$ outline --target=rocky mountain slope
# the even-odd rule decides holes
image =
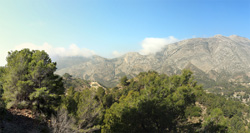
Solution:
[[[63,75],[64,73],[68,73],[74,76],[83,78],[88,80],[97,81],[106,86],[111,87],[116,85],[121,77],[125,75],[132,77],[140,72],[154,70],[160,73],[173,74],[180,73],[181,70],[186,68],[192,70],[196,76],[197,80],[202,83],[207,83],[208,85],[216,81],[228,81],[247,82],[248,77],[250,77],[250,39],[245,38],[234,35],[227,37],[220,35],[216,35],[209,38],[196,38],[185,40],[167,45],[159,53],[148,55],[141,55],[135,52],[126,54],[118,58],[108,59],[98,56],[94,56],[89,59],[77,63],[65,62],[59,60],[58,65],[60,69],[58,69],[57,74]],[[67,67],[60,67],[65,66]]]

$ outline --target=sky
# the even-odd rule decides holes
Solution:
[[[65,57],[70,56],[80,56],[89,57],[93,55],[99,55],[108,58],[118,57],[127,52],[138,52],[144,55],[157,52],[166,45],[181,40],[198,37],[210,37],[219,34],[226,36],[235,35],[250,38],[250,0],[0,0],[0,66],[6,65],[6,58],[8,51],[26,48],[44,50],[52,57],[59,56]]]

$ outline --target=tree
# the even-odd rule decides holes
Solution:
[[[103,117],[103,113],[104,109],[102,105],[98,99],[96,92],[88,89],[83,90],[80,92],[74,91],[74,89],[70,87],[67,91],[67,95],[63,98],[62,108],[66,108],[68,111],[69,117],[71,117],[75,119],[76,120],[73,127],[71,128],[76,132],[92,132],[98,130],[100,130],[100,125]],[[104,95],[103,92],[102,88],[100,88],[99,91],[101,93],[97,94],[100,96]]]
[[[128,85],[128,81],[127,83],[128,79],[127,76],[123,76],[125,77],[122,77],[120,81],[121,85],[126,86]]]
[[[71,79],[72,77],[73,76],[68,73],[66,73],[63,75],[63,79],[64,78],[67,80]]]
[[[101,102],[103,105],[103,98],[105,94],[105,90],[101,87],[98,87],[97,91],[96,96],[95,96],[97,100]]]
[[[244,126],[244,123],[242,119],[238,116],[236,116],[232,117],[232,119],[230,121],[230,128],[231,132],[247,132]]]
[[[177,131],[178,124],[185,119],[185,110],[190,106],[194,106],[195,100],[195,95],[200,88],[193,80],[191,71],[184,71],[182,75],[169,77],[166,75],[160,75],[155,72],[142,73],[137,76],[137,81],[133,84],[124,89],[129,89],[128,93],[123,93],[118,102],[115,102],[110,108],[106,110],[102,132],[166,132]]]
[[[27,79],[29,78],[28,71],[28,66],[31,59],[32,52],[30,50],[26,49],[25,49],[21,51],[19,51],[9,52],[7,58],[7,64],[5,68],[6,72],[4,76],[4,82],[3,86],[4,92],[3,96],[7,104],[7,108],[9,108],[13,106],[16,106],[27,99],[28,99],[29,94],[32,90],[30,86],[31,86],[32,82],[29,80]]]
[[[33,109],[37,112],[49,113],[57,107],[60,103],[60,99],[62,94],[64,94],[64,89],[62,81],[62,78],[54,74],[56,70],[56,63],[52,62],[48,54],[44,51],[34,50],[30,51],[29,49],[24,49],[20,51],[13,51],[8,53],[7,60],[7,64],[5,69],[6,71],[4,75],[4,82],[3,86],[4,92],[3,97],[6,101],[7,105],[7,108],[13,107],[18,108],[28,108]]]
[[[64,108],[66,108],[68,113],[72,115],[76,116],[77,106],[77,101],[75,100],[76,92],[73,87],[69,87],[71,88],[67,89],[65,97],[64,95],[62,99],[62,105],[60,105]]]
[[[52,116],[51,120],[51,124],[52,132],[55,133],[77,133],[77,131],[73,130],[74,125],[73,125],[75,121],[74,118],[73,118],[68,115],[67,109],[66,111],[64,108],[62,108],[57,111],[57,115],[56,116]]]
[[[207,132],[212,132],[210,133],[219,132],[227,132],[228,128],[227,125],[227,121],[221,109],[217,108],[216,108],[214,109],[213,109],[210,115],[205,118],[205,120],[203,124],[204,131]]]

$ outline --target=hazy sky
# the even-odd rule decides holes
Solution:
[[[250,38],[250,0],[0,0],[0,65],[5,65],[5,59],[7,55],[7,51],[28,47],[32,49],[44,49],[52,56],[56,55],[65,56],[89,56],[96,54],[109,58],[118,56],[126,52],[132,51],[136,51],[142,54],[147,54],[151,52],[155,52],[165,45],[176,41],[196,37],[210,37],[219,34],[227,36],[234,34],[245,37]]]

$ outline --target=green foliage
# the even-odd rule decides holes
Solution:
[[[102,100],[105,94],[105,90],[101,87],[100,86],[97,90],[96,96],[97,100],[102,102]]]
[[[200,107],[196,106],[190,106],[186,108],[185,112],[185,116],[188,117],[200,117],[201,115],[201,111],[202,111]]]
[[[247,132],[249,131],[245,128],[248,124],[247,120],[250,118],[246,114],[250,115],[249,114],[249,108],[240,102],[238,101],[234,101],[231,99],[226,99],[226,98],[219,95],[218,95],[203,93],[202,95],[197,98],[197,101],[208,108],[206,110],[208,115],[205,117],[205,121],[203,124],[203,129],[204,131],[213,132]],[[211,120],[216,120],[217,119],[217,121],[213,121]],[[226,119],[226,124],[224,123],[225,121]],[[219,122],[218,120],[219,118],[220,120]]]
[[[234,116],[230,121],[229,127],[229,131],[234,132],[247,132],[247,131],[245,127],[246,124],[245,124],[243,119],[242,118],[238,116]]]
[[[125,76],[121,78],[120,81],[121,85],[126,86],[128,85],[128,81],[127,83],[128,79],[127,76]]]
[[[226,120],[223,113],[220,108],[217,108],[213,109],[210,115],[206,117],[206,118],[203,124],[203,127],[206,132],[212,132],[210,133],[219,132],[227,132],[228,129],[227,124],[227,118]]]
[[[104,120],[104,124],[102,132],[156,132],[177,131],[177,127],[180,121],[185,119],[185,109],[190,106],[193,106],[195,101],[195,94],[200,90],[200,86],[195,85],[197,84],[192,79],[192,74],[190,71],[184,70],[182,75],[169,77],[166,75],[160,75],[156,72],[140,73],[136,78],[137,82],[131,81],[130,85],[124,89],[121,93],[123,93],[118,102],[114,103],[106,112]]]
[[[99,102],[101,103],[99,104],[102,104],[104,108],[108,108],[113,104],[114,98],[113,100],[113,95],[111,94],[104,94],[107,93],[108,93],[109,90],[107,90],[107,92],[105,92],[105,90],[101,87],[100,86],[97,90],[95,97],[95,99]]]
[[[101,102],[105,94],[105,92],[103,88],[99,88],[97,94],[96,92],[89,89],[85,89],[80,92],[75,91],[73,87],[72,87],[67,90],[66,94],[67,94],[63,99],[62,108],[66,108],[68,113],[70,117],[73,117],[76,121],[74,122],[74,126],[71,127],[71,129],[77,132],[86,132],[100,130],[100,126],[103,116],[104,112],[104,108],[102,103]]]
[[[104,96],[103,99],[103,104],[104,108],[110,108],[110,106],[114,103],[114,99],[112,94],[108,94]]]
[[[70,80],[72,77],[73,76],[68,73],[65,73],[63,76],[63,78],[67,79],[65,80]]]
[[[75,117],[77,110],[77,103],[75,99],[76,95],[75,96],[76,92],[73,87],[70,87],[66,92],[66,96],[63,97],[62,102],[63,100],[62,104],[63,108],[66,108],[68,113],[74,115]]]
[[[247,112],[247,110],[245,106],[240,102],[239,101],[227,100],[226,98],[219,95],[218,95],[203,93],[202,95],[197,98],[197,101],[206,106],[207,108],[208,106],[208,113],[210,113],[213,109],[218,108],[220,108],[223,112],[223,114],[227,117],[231,118],[235,115],[242,116],[242,111]]]
[[[49,56],[46,52],[42,51],[35,50],[31,51],[28,49],[24,49],[20,51],[9,52],[7,58],[7,64],[5,68],[4,81],[3,87],[4,91],[3,97],[7,104],[7,108],[14,107],[20,107],[20,105],[25,106],[25,108],[31,108],[38,112],[49,113],[57,107],[60,103],[60,97],[64,92],[62,80],[63,79],[53,73],[56,71],[56,63],[52,62]]]
[[[94,96],[95,96],[94,92],[89,90],[85,90],[81,92],[77,100],[78,105],[77,106],[78,110],[77,111],[78,125],[79,129],[83,129],[86,130],[90,128],[96,128],[96,126],[100,121],[101,120],[103,107],[95,100],[94,101]]]
[[[78,91],[82,91],[82,90],[90,88],[89,81],[83,79],[77,78],[73,78],[70,74],[66,73],[63,75],[63,83],[66,90],[71,87],[72,87],[76,90]]]
[[[199,85],[193,79],[192,73],[188,70],[183,70],[182,75],[177,75],[169,76],[152,71],[141,73],[136,77],[127,81],[127,86],[123,86],[120,88],[114,88],[110,90],[114,100],[110,108],[107,107],[103,122],[102,132],[177,132],[181,131],[202,132],[246,132],[248,131],[246,127],[248,124],[249,116],[247,116],[249,109],[241,103],[221,96],[207,93],[203,91]]]
[[[56,67],[56,63],[53,63],[47,54],[43,51],[32,51],[25,49],[20,51],[10,52],[7,58],[8,63],[5,68],[0,68],[0,97],[3,92],[0,103],[0,109],[5,106],[3,99],[7,103],[7,107],[24,108],[34,109],[37,112],[43,112],[48,116],[57,109],[56,117],[52,117],[52,121],[51,125],[54,132],[60,132],[64,131],[71,132],[148,132],[248,132],[247,126],[250,127],[248,121],[250,117],[249,108],[240,102],[229,98],[204,92],[194,79],[190,70],[183,70],[181,75],[168,76],[164,74],[159,74],[155,71],[143,72],[129,80],[125,75],[120,81],[120,85],[114,88],[107,89],[100,87],[95,90],[89,88],[89,81],[74,78],[69,74],[64,74],[63,79],[54,74]],[[239,95],[239,97],[246,98],[250,97],[247,92],[243,95]],[[64,86],[67,88],[66,92],[64,96]]]

